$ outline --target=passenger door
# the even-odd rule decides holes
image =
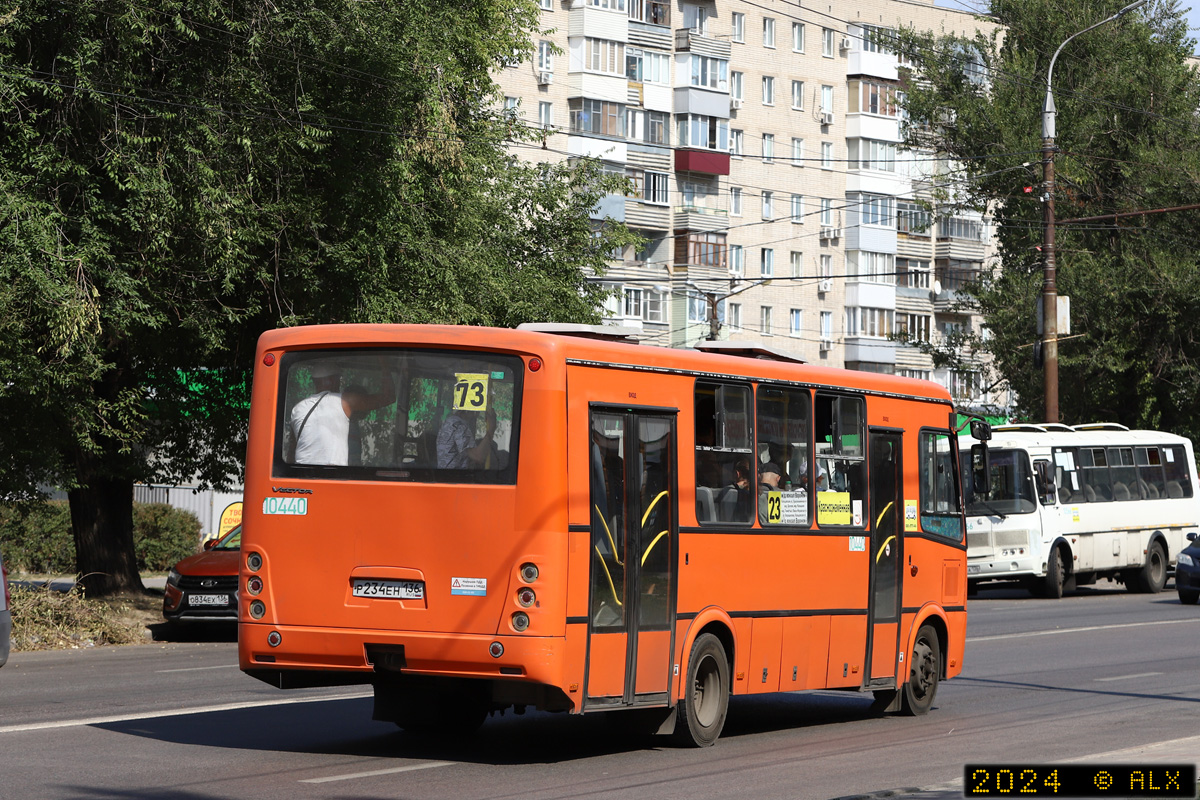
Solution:
[[[676,421],[674,412],[593,408],[590,417],[592,533],[588,663],[586,695],[590,707],[665,703],[670,688],[677,563]]]
[[[899,629],[902,584],[904,495],[901,451],[902,433],[872,428],[870,432],[870,506],[871,510],[869,622],[867,662],[870,666],[867,685],[894,688],[899,648]]]

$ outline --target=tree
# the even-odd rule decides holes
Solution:
[[[984,315],[991,337],[974,343],[987,351],[1018,396],[1018,415],[1043,420],[1042,370],[1033,364],[1037,300],[1042,288],[1041,117],[1049,59],[1064,39],[1126,6],[1119,0],[992,0],[992,20],[1001,26],[995,35],[966,40],[905,31],[899,39],[916,65],[906,87],[906,144],[945,152],[958,168],[957,201],[991,213],[1000,243],[998,264],[970,289],[974,305]],[[1200,228],[1200,213],[1190,211],[1057,226],[1057,280],[1059,294],[1071,297],[1072,337],[1059,340],[1060,410],[1064,423],[1111,420],[1133,427],[1162,428],[1193,436],[1200,434],[1200,332],[1193,323],[1200,311],[1200,267],[1195,246]],[[1174,1],[1168,0],[1144,8],[1070,42],[1054,66],[1054,92],[1057,108],[1056,217],[1065,220],[1194,203],[1200,172],[1200,131],[1194,122],[1200,96],[1195,70],[1187,63],[1193,44]]]
[[[521,321],[594,321],[605,291],[588,276],[600,273],[612,249],[634,240],[624,225],[590,223],[588,214],[602,195],[625,187],[588,162],[542,166],[511,158],[505,145],[524,134],[500,109],[492,71],[530,52],[538,11],[532,0],[479,0],[469,3],[347,3],[340,0],[163,0],[29,0],[0,14],[0,414],[8,423],[0,434],[0,498],[30,499],[46,484],[68,488],[80,573],[92,594],[141,587],[133,559],[131,507],[133,482],[200,480],[221,487],[239,474],[243,457],[251,354],[259,332],[275,326],[320,322],[433,322],[508,325]]]

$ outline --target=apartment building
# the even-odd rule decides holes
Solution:
[[[504,69],[497,78],[513,113],[544,131],[541,149],[518,148],[523,157],[541,160],[590,156],[633,179],[634,196],[606,198],[595,213],[622,220],[645,236],[648,244],[613,261],[604,279],[620,291],[606,314],[617,324],[639,328],[645,341],[684,348],[710,338],[763,343],[813,363],[930,378],[948,386],[958,399],[980,405],[990,402],[974,373],[935,369],[929,356],[889,338],[899,331],[929,342],[967,327],[978,329],[979,319],[956,311],[956,293],[983,265],[989,253],[989,223],[978,214],[928,207],[926,199],[953,193],[955,170],[932,154],[900,149],[904,65],[890,46],[890,33],[901,26],[967,34],[989,26],[971,15],[918,0],[837,0],[806,6],[784,0],[671,2],[656,0],[540,0],[543,30],[533,59]]]

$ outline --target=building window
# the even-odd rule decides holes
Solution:
[[[715,58],[692,53],[689,58],[690,64],[690,85],[724,91],[728,91],[728,60]]]
[[[922,260],[898,257],[895,262],[896,266],[896,285],[900,287],[930,290],[930,281],[931,275],[930,264],[929,260]]]
[[[629,19],[656,25],[669,26],[670,22],[670,3],[662,0],[629,0]]]
[[[646,124],[645,141],[650,144],[669,145],[669,128],[670,116],[669,112],[646,111]]]
[[[626,0],[587,0],[589,6],[613,10],[622,11],[626,11]]]
[[[743,156],[743,130],[731,130],[730,141],[730,155],[738,157]]]
[[[890,172],[896,172],[896,162],[897,144],[890,142],[868,139],[859,139],[853,138],[847,140],[849,169],[857,169]]]
[[[772,18],[763,18],[763,46],[769,48],[775,48],[775,20]]]
[[[792,223],[803,224],[803,196],[799,194],[791,194],[791,219]]]
[[[860,224],[875,226],[894,227],[894,198],[888,196],[863,194],[860,201]]]
[[[670,58],[668,54],[642,50],[637,48],[627,47],[626,52],[626,76],[629,81],[667,85],[671,85]]]
[[[796,22],[792,22],[792,48],[794,52],[803,53],[805,49],[805,27],[804,23]]]
[[[504,110],[509,118],[516,118],[519,114],[520,98],[512,96],[505,96],[504,101]]]
[[[587,37],[585,41],[585,49],[587,68],[592,71],[608,74],[623,75],[626,66],[625,61],[625,43],[610,40]]]
[[[650,322],[662,322],[664,318],[664,295],[656,291],[630,287],[624,287],[624,316],[639,319]]]
[[[847,255],[848,263],[852,258],[855,263],[849,271],[853,272],[855,280],[866,282],[889,284],[894,284],[895,262],[894,254],[863,251],[858,251]]]
[[[734,12],[731,17],[731,27],[732,29],[731,38],[733,42],[744,43],[745,39],[745,14]]]
[[[862,37],[861,49],[865,52],[872,52],[891,55],[894,51],[895,35],[893,29],[872,25],[862,25]]]
[[[765,336],[772,336],[772,307],[763,305],[760,309],[760,324],[761,334]]]
[[[792,165],[799,167],[804,165],[804,140],[801,138],[791,138],[791,155]]]
[[[762,139],[762,161],[764,164],[773,162],[774,154],[774,134],[763,134]]]
[[[909,341],[930,342],[930,316],[921,314],[899,315],[897,322],[897,333],[903,337],[907,337]]]
[[[828,254],[822,254],[819,258],[819,277],[822,279],[830,279],[832,276],[832,255]]]
[[[789,333],[791,336],[798,337],[802,335],[803,328],[802,321],[802,310],[798,309],[791,309],[789,315]]]
[[[709,12],[707,8],[689,3],[683,3],[682,8],[684,19],[684,27],[697,34],[702,35],[707,35],[708,31],[708,24]]]
[[[742,189],[739,187],[730,187],[730,216],[742,216]]]
[[[761,277],[766,278],[770,278],[774,277],[774,248],[761,248]]]
[[[551,42],[546,40],[541,40],[538,45],[537,56],[537,70],[540,72],[552,72],[554,68],[554,60],[553,47]]]
[[[773,219],[773,192],[764,190],[761,195],[762,205],[762,218],[765,220],[769,220]]]
[[[983,240],[981,220],[958,217],[943,217],[938,220],[939,238],[961,239],[974,242]]]
[[[572,132],[624,137],[624,126],[625,114],[623,105],[587,98],[577,98],[568,101],[570,116],[570,128]]]
[[[897,231],[913,236],[930,236],[931,216],[928,210],[923,206],[917,203],[908,201],[898,201],[897,206]]]
[[[731,73],[730,86],[730,95],[733,100],[744,100],[744,73],[736,71]]]
[[[820,311],[820,339],[827,341],[832,341],[833,337],[832,332],[832,327],[833,311]]]
[[[805,85],[804,81],[794,80],[791,83],[791,107],[795,110],[803,110],[804,106],[804,93]]]
[[[774,78],[770,76],[764,76],[762,79],[762,103],[769,106],[774,104]]]
[[[832,200],[828,198],[822,198],[820,201],[820,224],[827,227],[833,225],[833,215]]]
[[[647,202],[662,205],[669,205],[670,199],[669,182],[670,178],[669,174],[648,171],[644,173],[645,179],[645,185],[644,198]]]
[[[834,87],[830,85],[822,85],[821,90],[821,106],[820,111],[830,113],[834,112]]]
[[[849,111],[866,113],[895,118],[901,116],[901,98],[895,85],[875,81],[863,80],[849,81],[849,95],[852,106]]]
[[[798,278],[802,277],[803,271],[803,256],[801,252],[797,251],[790,251],[790,274],[792,278]]]
[[[729,147],[729,136],[728,119],[691,114],[693,115],[679,115],[677,143],[679,147],[697,148],[727,151]]]
[[[553,127],[552,107],[552,103],[543,101],[539,103],[538,115],[539,125],[544,129],[549,129]]]
[[[682,196],[683,210],[695,210],[705,212],[719,210],[717,183],[713,182],[696,181],[680,179],[679,188]]]
[[[886,309],[859,307],[847,307],[846,312],[846,336],[856,337],[885,338],[889,336],[893,330],[894,318],[894,310]]]
[[[835,39],[836,33],[833,29],[822,28],[822,55],[825,57],[834,57],[835,53]]]
[[[643,312],[642,310],[643,290],[639,288],[634,288],[626,287],[624,290],[624,315],[627,317],[635,317],[640,319]]]
[[[833,169],[833,142],[821,142],[821,165],[822,169],[829,170]]]
[[[730,267],[730,274],[737,276],[743,276],[745,271],[744,260],[744,250],[742,245],[730,245],[729,257]]]
[[[728,269],[727,260],[728,256],[727,237],[725,233],[701,232],[688,232],[685,239],[678,243],[685,247],[682,261],[688,265],[699,266],[709,266],[724,270]]]
[[[539,7],[544,10],[553,10],[553,0],[539,0]]]
[[[736,329],[741,329],[742,325],[741,303],[730,303],[728,307],[728,323],[731,328]]]

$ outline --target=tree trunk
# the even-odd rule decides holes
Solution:
[[[104,596],[126,591],[143,592],[144,588],[137,567],[133,538],[133,481],[129,478],[114,478],[85,473],[82,467],[79,476],[80,487],[68,493],[78,568],[85,593],[91,597]]]

